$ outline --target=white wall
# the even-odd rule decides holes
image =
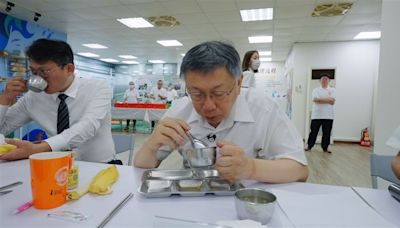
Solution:
[[[349,42],[332,42],[310,43],[301,43],[295,44],[291,53],[293,60],[293,71],[294,75],[293,80],[293,120],[300,133],[306,138],[305,133],[305,129],[309,127],[306,123],[306,106],[308,91],[307,92],[308,77],[311,77],[311,68],[335,68],[336,86],[336,91],[335,118],[333,130],[333,138],[337,140],[358,141],[360,137],[360,130],[366,127],[371,127],[372,123],[372,119],[374,82],[378,72],[379,52],[379,41],[351,41]]]
[[[394,155],[396,150],[385,145],[385,143],[395,129],[400,123],[400,87],[400,66],[399,62],[400,58],[400,47],[399,43],[400,39],[400,31],[399,27],[400,15],[397,10],[400,9],[400,1],[396,0],[383,0],[382,9],[382,19],[380,61],[378,83],[378,87],[375,112],[376,117],[375,122],[374,153],[381,154],[387,154]]]

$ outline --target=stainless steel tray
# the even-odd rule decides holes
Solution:
[[[220,177],[217,170],[209,169],[200,169],[168,170],[150,169],[152,170],[147,170],[143,173],[141,185],[139,187],[138,192],[147,197],[168,197],[173,195],[188,196],[203,196],[207,194],[222,195],[233,195],[235,191],[244,187],[240,182],[232,184]]]

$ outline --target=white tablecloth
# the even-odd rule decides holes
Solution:
[[[111,112],[112,119],[120,120],[133,119],[139,120],[152,121],[161,119],[161,118],[167,110],[168,109],[155,109],[135,108],[120,108],[112,107]]]
[[[58,208],[47,210],[38,210],[33,207],[18,215],[12,215],[13,211],[22,204],[31,200],[29,165],[28,159],[14,162],[0,162],[0,186],[17,181],[23,181],[23,184],[13,188],[13,192],[6,195],[0,196],[0,227],[78,227],[96,227],[114,207],[132,191],[135,195],[112,219],[106,227],[152,227],[156,216],[172,217],[195,221],[200,221],[214,224],[218,221],[236,219],[234,200],[232,196],[181,197],[177,196],[165,198],[146,198],[138,194],[137,190],[140,183],[143,170],[127,166],[118,166],[120,177],[113,187],[113,193],[105,196],[96,196],[88,194],[77,201],[69,202]],[[315,195],[320,197],[324,194],[333,194],[337,192],[348,192],[349,187],[344,187],[302,183],[295,183],[275,185],[269,185],[257,182],[254,186],[268,189],[308,194],[308,196]],[[369,194],[361,193],[378,214],[394,224],[400,224],[400,216],[389,216],[387,211],[400,212],[400,204],[392,198],[387,196],[387,191],[368,189]],[[49,218],[48,213],[62,210],[68,210],[82,213],[90,217],[86,222],[78,223]],[[109,165],[96,163],[78,162],[80,171],[80,185],[87,183],[98,171]],[[292,222],[278,205],[273,217],[267,227],[295,227]],[[337,205],[346,206],[346,202],[337,201]],[[350,196],[359,199],[355,192]],[[294,201],[293,206],[298,206],[298,201]],[[383,208],[376,204],[387,206]],[[369,207],[366,203],[364,207]]]

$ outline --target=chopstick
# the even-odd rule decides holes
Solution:
[[[19,185],[23,183],[20,181],[18,181],[13,183],[0,187],[0,191],[1,191],[14,187]]]
[[[98,227],[99,228],[103,228],[111,219],[129,200],[133,197],[133,193],[129,193],[116,207],[112,210],[100,224]]]

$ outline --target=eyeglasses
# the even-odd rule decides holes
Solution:
[[[56,67],[55,67],[51,69],[44,69],[32,70],[32,69],[27,71],[28,75],[37,75],[43,77],[47,77],[51,75],[51,73],[52,73],[58,68]]]
[[[187,90],[187,92],[190,96],[191,99],[196,102],[203,102],[206,98],[208,95],[212,100],[217,101],[221,101],[225,100],[228,96],[230,96],[235,86],[236,82],[236,79],[233,84],[231,89],[227,91],[211,91],[209,96],[208,94],[203,92],[191,91]]]

